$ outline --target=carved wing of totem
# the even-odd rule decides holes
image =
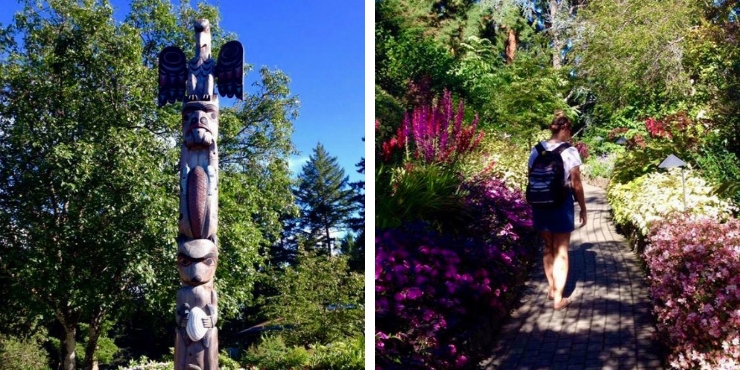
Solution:
[[[240,100],[243,100],[243,76],[244,54],[242,45],[238,40],[230,41],[223,45],[219,53],[216,69],[218,91],[221,96],[235,97]]]
[[[173,46],[163,48],[159,55],[159,83],[158,104],[160,107],[170,103],[174,103],[177,101],[183,101],[185,94],[187,75],[187,61],[184,53],[180,48]]]

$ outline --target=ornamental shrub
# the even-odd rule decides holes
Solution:
[[[469,222],[456,233],[442,235],[422,223],[376,232],[376,297],[376,364],[381,368],[463,368],[474,364],[471,336],[482,327],[493,328],[506,315],[514,297],[513,287],[520,286],[526,275],[526,269],[535,253],[534,234],[531,222],[531,211],[519,191],[512,191],[499,180],[476,179],[463,185],[467,195],[466,202],[476,222]]]
[[[464,157],[458,167],[463,177],[469,179],[479,176],[493,177],[501,180],[511,187],[520,190],[526,188],[528,170],[527,163],[531,148],[527,145],[515,142],[509,135],[497,135],[487,133],[480,143],[476,151]]]
[[[589,157],[581,168],[581,173],[586,180],[607,179],[611,178],[617,156],[616,154],[601,154],[603,155]]]
[[[650,271],[649,282],[660,335],[671,350],[669,361],[672,367],[683,369],[740,369],[740,221],[735,218],[723,224],[712,218],[689,219],[680,214],[675,214],[665,220],[657,222],[648,238],[649,244],[644,254],[645,260]]]
[[[48,369],[49,354],[43,348],[38,338],[28,338],[4,337],[0,339],[0,368],[10,370],[39,370]]]
[[[674,212],[684,212],[682,178],[681,169],[675,168],[667,171],[655,172],[641,176],[625,184],[611,182],[607,190],[607,198],[613,210],[614,220],[619,226],[634,226],[641,238],[647,236],[652,223],[664,219],[668,215]],[[732,213],[737,207],[730,201],[722,200],[717,195],[711,195],[713,187],[691,170],[685,170],[686,201],[687,213],[693,217],[704,216],[720,220],[725,220],[731,217]]]
[[[302,369],[308,367],[310,359],[310,354],[308,350],[301,346],[288,346],[280,335],[271,336],[269,335],[263,337],[259,345],[255,345],[250,347],[242,358],[242,362],[247,365],[249,369]]]
[[[447,225],[451,223],[458,224],[464,213],[464,200],[460,192],[460,186],[461,178],[448,167],[437,164],[427,164],[415,165],[407,162],[406,166],[394,168],[383,164],[378,164],[375,169],[377,198],[375,202],[376,214],[376,226],[380,228],[398,227],[406,222],[419,221],[425,221],[439,230],[448,229]]]

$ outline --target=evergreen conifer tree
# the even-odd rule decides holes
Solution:
[[[297,187],[294,191],[297,204],[300,208],[299,230],[306,235],[306,244],[314,246],[324,245],[330,255],[333,248],[331,234],[332,230],[344,229],[349,226],[355,206],[353,201],[356,195],[349,183],[349,178],[338,164],[336,157],[331,157],[320,142],[314,150],[307,163],[302,167],[302,171],[299,175]]]

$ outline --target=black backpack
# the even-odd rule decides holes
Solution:
[[[537,156],[534,161],[528,178],[528,182],[526,190],[526,198],[528,203],[536,208],[549,209],[556,208],[563,204],[567,195],[568,187],[565,181],[565,173],[564,164],[561,153],[571,146],[567,143],[563,143],[555,149],[551,151],[547,151],[539,142],[535,147],[537,151]]]

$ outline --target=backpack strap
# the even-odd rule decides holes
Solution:
[[[546,150],[542,144],[541,142],[540,142],[536,144],[535,147],[536,150],[538,155],[544,154],[545,151],[546,153]]]
[[[562,144],[552,151],[553,152],[557,154],[560,154],[565,150],[572,146],[571,145],[567,143],[562,143]]]

